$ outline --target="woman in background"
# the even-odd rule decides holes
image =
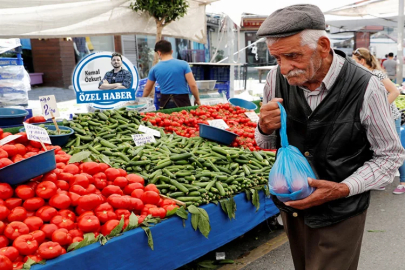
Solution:
[[[372,55],[368,49],[364,48],[358,48],[353,52],[352,57],[356,62],[366,68],[372,72],[374,76],[378,77],[379,79],[384,85],[388,93],[387,99],[390,104],[391,111],[392,117],[395,123],[396,128],[399,138],[401,138],[401,130],[400,132],[401,124],[401,114],[394,103],[395,99],[399,96],[400,92],[395,85],[388,77],[384,72],[375,56]],[[405,163],[399,168],[400,174],[400,183],[397,187],[393,192],[395,194],[405,194]],[[385,190],[385,187],[380,187],[376,190]]]

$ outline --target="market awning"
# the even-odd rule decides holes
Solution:
[[[137,13],[128,7],[132,1],[124,0],[36,0],[32,1],[22,0],[0,0],[0,38],[50,38],[101,35],[128,34],[137,34],[156,35],[156,27],[155,20],[146,14]],[[163,35],[168,36],[187,39],[202,43],[206,43],[206,28],[205,5],[219,0],[189,0],[189,8],[186,16],[166,26],[163,31]]]

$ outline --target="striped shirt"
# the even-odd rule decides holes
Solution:
[[[351,196],[367,191],[375,187],[384,186],[392,182],[395,176],[396,171],[403,163],[405,159],[405,151],[396,132],[394,124],[392,120],[385,89],[376,76],[371,76],[369,83],[366,90],[362,107],[360,113],[360,121],[365,128],[367,137],[373,152],[373,157],[362,166],[355,171],[352,175],[342,181],[349,187]],[[326,96],[334,83],[343,66],[345,59],[337,54],[332,50],[333,58],[331,66],[320,87],[313,91],[300,87],[304,94],[311,109],[314,110]],[[268,73],[263,95],[263,105],[275,97],[275,91],[277,69],[273,69]],[[256,128],[255,136],[258,146],[265,149],[276,149],[276,136],[274,133],[270,135],[264,135]]]

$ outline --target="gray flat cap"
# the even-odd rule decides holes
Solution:
[[[325,19],[323,14],[321,10],[317,6],[308,4],[302,4],[300,5],[294,5],[283,8],[278,10],[274,12],[268,17],[266,19],[258,30],[257,35],[260,37],[285,37],[294,35],[306,29],[325,30]]]

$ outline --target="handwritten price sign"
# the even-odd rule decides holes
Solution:
[[[57,107],[56,100],[54,95],[51,95],[47,96],[40,96],[39,98],[43,115],[45,119],[49,119],[52,118],[52,114],[56,117],[59,117],[60,115]]]

